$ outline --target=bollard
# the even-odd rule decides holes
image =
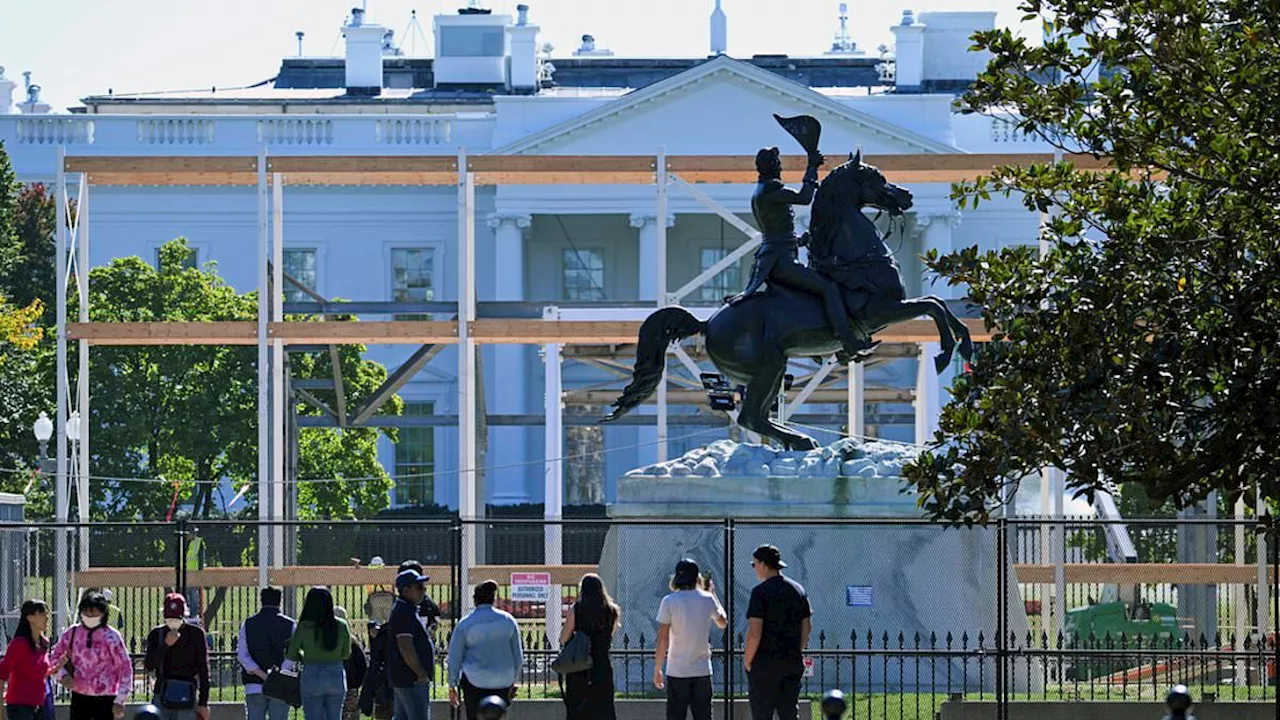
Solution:
[[[1166,703],[1169,708],[1169,714],[1164,716],[1164,720],[1196,720],[1188,712],[1192,704],[1192,698],[1188,689],[1185,685],[1179,684],[1172,687],[1166,697]]]
[[[482,699],[478,706],[477,713],[477,717],[481,720],[500,720],[505,717],[508,705],[504,699],[496,695],[492,695]]]
[[[827,692],[824,696],[821,702],[821,710],[823,717],[829,720],[838,720],[843,717],[848,707],[843,692],[838,689],[834,689]]]
[[[156,706],[152,704],[147,704],[139,707],[135,712],[133,716],[133,720],[161,720],[161,710]]]

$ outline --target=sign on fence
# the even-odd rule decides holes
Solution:
[[[850,585],[846,587],[846,602],[848,607],[873,607],[873,590],[872,586],[862,586]]]
[[[804,670],[803,676],[807,678],[814,677],[815,673],[815,658],[807,656],[803,658]]]
[[[511,601],[546,602],[550,596],[551,574],[544,572],[534,572],[530,573],[511,573],[510,583],[511,587]]]

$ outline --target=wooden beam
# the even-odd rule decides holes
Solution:
[[[416,321],[336,322],[279,322],[269,324],[269,336],[282,339],[287,343],[318,344],[422,344],[453,343],[457,341],[457,323],[452,321]]]
[[[95,345],[251,345],[256,344],[256,322],[107,322],[67,323],[68,338],[76,340],[84,339]]]
[[[370,585],[393,585],[397,567],[375,568],[343,566],[276,567],[270,570],[269,579],[273,585],[304,586],[327,585],[337,586]],[[130,568],[94,568],[73,573],[73,582],[79,587],[113,587],[165,588],[173,587],[176,581],[175,570],[171,567],[134,567]],[[188,586],[204,588],[231,587],[256,587],[258,582],[257,567],[216,567],[187,572]],[[450,571],[448,566],[425,567],[423,572],[440,584],[447,584]]]
[[[257,158],[253,156],[66,156],[64,166],[66,172],[85,173],[234,173],[254,174],[257,170]]]
[[[1252,584],[1257,582],[1257,566],[1204,563],[1133,563],[1129,564],[1069,563],[1064,565],[1064,574],[1067,583],[1112,584]],[[1020,564],[1015,566],[1016,582],[1028,584],[1052,584],[1054,580],[1054,564]],[[1273,570],[1270,581],[1274,583],[1276,578]]]

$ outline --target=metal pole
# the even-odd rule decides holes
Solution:
[[[476,313],[475,286],[475,257],[474,176],[469,172],[467,151],[461,148],[458,157],[458,320],[457,377],[459,513],[463,522],[462,574],[464,587],[469,577],[468,569],[479,562],[478,520],[482,518],[483,500],[477,496],[476,467],[477,457],[476,376],[475,343],[469,332]],[[467,610],[471,605],[470,595],[464,591],[462,601]]]
[[[1065,473],[1061,470],[1053,467],[1049,471],[1052,479],[1053,507],[1054,518],[1058,521],[1054,526],[1054,534],[1053,538],[1054,554],[1053,560],[1054,564],[1055,592],[1054,605],[1055,621],[1059,628],[1065,627],[1065,573],[1064,569],[1065,555],[1064,490]]]
[[[668,182],[666,152],[665,146],[659,146],[655,160],[655,175],[656,189],[655,248],[656,256],[655,265],[657,306],[661,308],[666,306],[668,289],[667,282],[667,214],[668,203],[667,188]],[[666,362],[664,349],[664,367],[663,376],[657,390],[656,406],[657,422],[656,454],[659,462],[667,460],[669,456],[668,449],[668,411]]]
[[[1233,611],[1234,619],[1234,635],[1232,646],[1234,650],[1240,651],[1248,629],[1246,590],[1247,584],[1234,585],[1232,589],[1234,596]],[[1235,565],[1245,566],[1245,517],[1246,505],[1243,495],[1236,500],[1234,511],[1235,520],[1234,533],[1234,547]],[[1246,664],[1243,660],[1237,660],[1235,671],[1235,684],[1240,686],[1247,685]]]
[[[259,149],[257,162],[258,238],[257,263],[258,310],[257,343],[258,353],[257,364],[258,376],[257,399],[258,421],[258,577],[259,587],[267,587],[269,580],[270,552],[271,486],[270,428],[269,355],[268,328],[270,305],[267,265],[269,245],[268,200],[266,148],[262,145]]]
[[[67,221],[67,181],[65,167],[65,146],[59,146],[57,150],[57,164],[55,180],[56,232],[55,265],[56,329],[56,366],[55,505],[55,520],[59,523],[67,523],[69,515],[69,489],[67,485],[68,455],[66,427],[68,407],[67,313],[68,305],[66,281],[67,251],[69,242]],[[55,532],[54,577],[54,597],[55,627],[59,629],[66,627],[69,618],[68,589],[68,531],[60,526]]]
[[[563,436],[562,369],[561,344],[544,344],[544,397],[546,424],[545,428],[544,473],[545,565],[552,566],[560,565],[563,561],[562,535],[563,473]],[[548,601],[545,608],[546,634],[552,648],[558,648],[562,620],[561,593],[559,584],[552,584]]]
[[[270,507],[273,524],[271,531],[271,567],[284,566],[284,540],[285,500],[284,495],[285,479],[285,440],[284,351],[282,338],[274,338],[271,343],[271,458]],[[270,242],[271,252],[271,307],[270,320],[283,322],[283,250],[284,242],[283,219],[283,174],[272,172],[271,203],[272,229]]]
[[[78,344],[78,392],[77,405],[81,418],[79,426],[78,455],[78,484],[77,493],[79,523],[89,522],[90,504],[89,485],[90,435],[89,344],[87,339],[79,339]],[[81,323],[89,322],[89,195],[88,174],[81,173],[79,179],[79,200],[77,208],[77,223],[78,247],[76,258],[76,275],[78,283],[78,316]],[[82,525],[79,532],[79,570],[89,570],[89,549],[90,535],[88,525]]]
[[[735,564],[735,527],[733,518],[726,518],[725,523],[725,553],[724,564],[725,586],[722,590],[727,620],[723,643],[725,660],[725,720],[733,720],[734,714],[735,676],[736,672],[735,659],[735,597],[736,593]]]
[[[866,436],[865,417],[865,366],[861,363],[853,362],[848,365],[848,397],[847,420],[848,433],[851,437],[862,438]]]
[[[1265,638],[1269,624],[1269,616],[1268,599],[1271,595],[1267,569],[1267,540],[1265,531],[1260,528],[1257,532],[1257,583],[1256,620],[1258,632],[1261,638]],[[1259,481],[1256,502],[1256,517],[1262,519],[1267,513],[1265,501]],[[1280,705],[1280,698],[1276,701]]]

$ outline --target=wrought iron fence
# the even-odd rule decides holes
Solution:
[[[917,520],[571,520],[495,519],[477,521],[435,520],[276,523],[217,521],[88,525],[8,524],[0,528],[0,619],[10,634],[22,597],[54,597],[57,535],[63,533],[72,558],[66,572],[69,604],[85,588],[110,588],[114,620],[136,658],[135,698],[144,700],[151,690],[141,663],[146,632],[159,623],[164,593],[182,591],[209,635],[213,702],[237,702],[244,697],[235,653],[238,628],[258,608],[260,546],[274,537],[278,549],[266,578],[286,590],[286,609],[299,610],[306,587],[324,583],[347,610],[356,639],[367,647],[366,625],[378,612],[370,597],[389,592],[396,564],[414,558],[433,576],[427,591],[443,612],[436,638],[436,698],[444,698],[445,654],[452,625],[469,610],[470,586],[484,578],[500,581],[498,606],[514,614],[522,628],[526,655],[518,698],[557,699],[562,689],[550,666],[558,644],[559,620],[576,599],[576,580],[585,572],[601,573],[624,611],[611,653],[618,697],[654,699],[654,616],[675,559],[693,555],[709,573],[729,614],[729,628],[712,636],[716,697],[745,698],[744,649],[752,548],[767,541],[789,548],[790,576],[805,585],[829,617],[818,619],[806,654],[805,694],[814,697],[835,686],[849,695],[854,718],[933,718],[948,699],[993,700],[1000,706],[1027,700],[1158,700],[1175,682],[1189,685],[1199,698],[1276,703],[1278,543],[1249,522],[1198,520],[1128,520],[1143,563],[1113,563],[1092,548],[1105,520],[1001,519],[988,528],[953,529]],[[511,572],[549,572],[551,585],[545,598],[527,599],[511,583]],[[858,580],[866,567],[900,563],[897,576]],[[1079,540],[1044,554],[1046,530]],[[920,620],[923,605],[935,607],[933,625]],[[829,595],[847,588],[851,595],[834,600]],[[854,607],[864,593],[868,608]]]

